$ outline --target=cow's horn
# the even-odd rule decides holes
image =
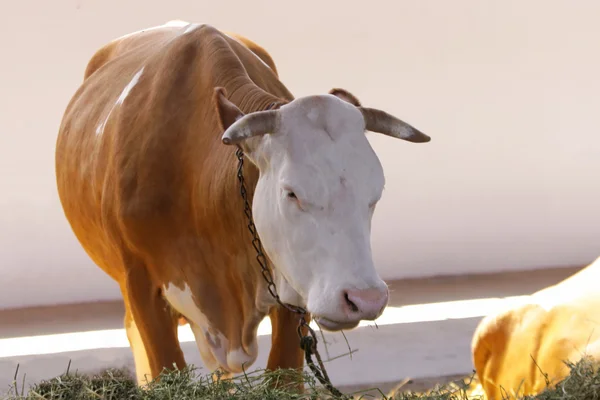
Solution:
[[[268,133],[272,133],[277,131],[279,127],[280,115],[277,110],[269,110],[251,113],[243,116],[233,123],[222,135],[222,142],[228,145],[240,143],[250,138],[263,135]]]
[[[429,142],[431,138],[410,125],[399,119],[381,110],[361,107],[356,107],[362,112],[365,123],[365,126],[367,130],[384,134],[393,137],[416,143],[422,143]]]

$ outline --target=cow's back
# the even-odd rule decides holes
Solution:
[[[501,399],[506,393],[511,395],[518,390],[520,394],[532,395],[546,389],[548,380],[552,386],[568,375],[570,370],[565,362],[577,362],[585,354],[600,360],[600,332],[597,325],[600,320],[600,295],[596,289],[600,270],[600,258],[595,262],[576,274],[557,284],[534,293],[529,304],[518,305],[498,313],[485,317],[478,326],[473,336],[472,351],[475,369],[488,398],[493,399]]]
[[[66,109],[60,129],[56,150],[56,172],[59,195],[67,218],[75,234],[92,259],[115,279],[120,280],[129,254],[157,262],[177,245],[174,240],[215,240],[238,226],[232,222],[228,225],[226,216],[240,211],[228,209],[223,197],[235,190],[236,181],[228,175],[235,161],[232,149],[221,144],[219,127],[212,99],[213,87],[222,86],[231,94],[231,100],[246,112],[253,100],[270,93],[274,98],[291,99],[291,95],[279,81],[274,71],[240,42],[208,26],[188,26],[155,29],[118,39],[97,51],[88,64],[83,82]]]

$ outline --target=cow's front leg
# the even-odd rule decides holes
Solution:
[[[272,327],[272,343],[267,365],[268,370],[275,371],[278,369],[292,369],[298,371],[298,377],[290,376],[289,378],[279,382],[279,386],[284,385],[289,385],[293,379],[300,379],[304,363],[304,353],[300,346],[300,339],[298,335],[297,330],[300,320],[300,316],[280,306],[272,307],[269,315]],[[297,387],[299,391],[303,391],[304,387],[303,383],[299,383]],[[307,323],[311,322],[309,313],[305,317]],[[303,333],[307,334],[306,328],[303,328]]]
[[[171,311],[170,307],[161,294],[160,290],[153,285],[146,268],[142,265],[137,265],[129,267],[126,282],[126,290],[127,300],[133,321],[143,343],[152,375],[148,380],[157,378],[164,369],[173,369],[175,365],[179,370],[185,367],[185,359],[180,347],[177,332],[177,318]]]

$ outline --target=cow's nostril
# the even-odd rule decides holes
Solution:
[[[354,303],[350,300],[347,292],[343,294],[346,302],[350,308],[351,311],[354,312],[358,312],[359,310],[355,303]]]
[[[344,294],[345,304],[342,303],[346,313],[350,313],[354,316],[364,319],[373,320],[380,315],[388,300],[388,294],[387,287],[382,289],[378,288],[358,289],[347,289],[342,292]]]

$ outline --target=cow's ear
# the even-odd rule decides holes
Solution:
[[[357,107],[360,107],[361,105],[360,101],[352,94],[346,90],[344,89],[338,88],[334,88],[329,91],[329,94],[333,95]]]
[[[221,132],[223,132],[229,128],[234,122],[244,116],[244,113],[234,104],[227,98],[226,90],[222,87],[217,87],[214,91],[213,99],[217,113],[218,118],[220,126]]]

